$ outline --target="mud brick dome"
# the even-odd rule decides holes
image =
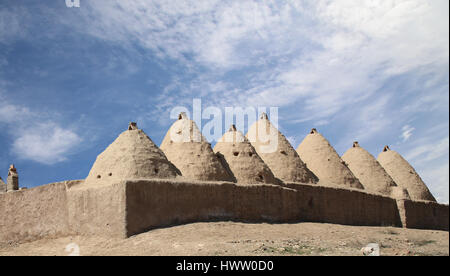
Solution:
[[[302,160],[306,163],[307,167],[317,176],[322,184],[333,186],[344,186],[353,188],[364,189],[363,185],[360,182],[353,174],[350,170],[344,163],[335,150],[330,144],[316,129],[312,129],[311,131],[301,143],[297,149],[297,152]]]
[[[129,179],[156,178],[174,178],[181,174],[173,164],[169,162],[164,154],[142,130],[138,128],[135,123],[130,123],[128,129],[124,132],[98,156],[86,180],[86,184],[105,183],[109,183],[113,181]]]
[[[342,158],[352,172],[359,180],[367,191],[379,193],[389,196],[397,185],[394,181],[373,156],[366,150],[360,146],[358,142],[354,142],[352,147],[346,151]]]
[[[165,154],[170,162],[171,162],[180,170],[183,177],[195,180],[200,180],[233,181],[233,177],[229,174],[213,151],[211,146],[204,137],[193,120],[188,119],[185,113],[181,113],[178,120],[171,126],[161,145],[161,149]]]
[[[377,159],[381,165],[397,184],[399,186],[407,190],[412,200],[420,200],[431,201],[435,202],[436,200],[429,190],[426,185],[418,174],[415,170],[400,154],[386,146],[383,150],[379,155]]]
[[[246,136],[253,146],[258,154],[270,168],[276,177],[284,181],[289,182],[314,183],[318,183],[318,178],[311,172],[300,158],[298,154],[283,134],[276,128],[272,124],[269,120],[267,114],[263,113],[258,121],[251,126]],[[271,145],[275,147],[271,149]]]
[[[227,167],[238,183],[242,183],[255,184],[260,183],[277,184],[278,182],[269,167],[264,162],[258,154],[255,149],[247,139],[241,132],[236,130],[234,124],[226,134],[219,140],[214,148],[214,152],[218,155],[225,167]]]

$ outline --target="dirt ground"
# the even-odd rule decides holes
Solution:
[[[0,244],[0,256],[11,255],[67,255],[71,254],[88,255],[204,255],[232,256],[303,255],[363,255],[361,249],[371,242],[379,244],[381,255],[449,255],[449,232],[442,231],[406,229],[389,227],[361,227],[314,223],[282,224],[257,224],[226,222],[216,222],[214,223],[197,223],[154,230],[126,239],[113,239],[75,236],[41,240],[22,244],[13,243],[7,244]]]

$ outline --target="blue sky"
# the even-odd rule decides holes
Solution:
[[[295,148],[313,126],[327,137],[339,153],[343,154],[355,139],[376,157],[386,143],[403,155],[417,170],[440,202],[448,203],[449,197],[449,2],[445,0],[365,1],[144,1],[80,0],[80,8],[67,8],[64,1],[1,0],[0,5],[0,174],[5,180],[9,163],[14,163],[19,171],[22,186],[31,187],[61,180],[85,178],[97,155],[125,129],[129,121],[136,121],[159,146],[171,122],[169,111],[176,106],[191,107],[193,98],[201,98],[204,107],[251,106],[279,106],[279,126]]]

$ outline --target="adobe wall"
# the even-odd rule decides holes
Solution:
[[[69,227],[74,233],[84,235],[98,235],[114,237],[126,237],[125,227],[126,227],[125,213],[126,215],[125,192],[126,183],[122,182],[114,184],[87,188],[82,185],[67,190],[68,221]]]
[[[38,239],[45,237],[53,237],[69,235],[67,202],[66,197],[66,186],[80,182],[78,181],[67,181],[65,182],[54,183],[30,189],[0,194],[0,242],[5,242],[26,241]]]
[[[348,225],[369,226],[390,226],[401,227],[402,224],[396,202],[397,201],[389,197],[363,192],[363,191],[349,188],[345,189],[315,185],[291,183],[287,183],[286,186],[296,190],[298,195],[297,206],[302,214],[302,221],[331,223]]]
[[[127,211],[128,235],[133,235],[153,228],[192,222],[219,220],[229,220],[253,222],[292,222],[299,221],[301,216],[296,204],[296,191],[273,185],[254,185],[242,186],[231,183],[209,182],[200,182],[196,183],[156,180],[143,180],[141,181],[128,181],[126,190],[127,196]]]
[[[78,185],[83,181],[72,181],[50,184],[31,189],[0,195],[0,242],[25,241],[49,237],[64,236],[76,234],[87,235],[96,235],[125,238],[151,229],[186,223],[225,220],[252,222],[285,223],[306,221],[365,226],[393,226],[424,229],[448,230],[449,206],[430,202],[419,202],[408,200],[397,200],[356,190],[326,187],[312,184],[287,183],[284,187],[275,185],[240,185],[224,182],[190,182],[175,180],[137,180],[120,182],[101,186]]]
[[[218,220],[232,220],[254,222],[299,222],[303,221],[332,223],[352,225],[387,226],[402,226],[395,199],[366,193],[358,191],[303,184],[288,184],[284,187],[271,185],[253,185],[243,186],[230,183],[189,183],[169,181],[159,181],[144,180],[127,182],[127,229],[128,236],[143,232],[152,228],[199,221]]]
[[[397,202],[400,213],[404,227],[410,228],[425,229],[429,229],[449,231],[449,206],[447,205],[439,204],[435,202],[423,201],[399,200]]]

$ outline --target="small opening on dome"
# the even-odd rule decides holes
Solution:
[[[239,154],[239,152],[233,152],[234,157],[235,156],[238,156]]]
[[[317,133],[317,129],[315,128],[313,128],[310,133],[311,134],[316,134]]]
[[[279,152],[282,153],[280,154],[287,155],[286,151],[283,150]]]
[[[353,144],[354,149],[355,147],[359,147],[359,144],[356,140]]]
[[[383,152],[386,152],[390,150],[389,146],[385,146],[383,150]]]
[[[112,176],[112,173],[107,174],[110,176]]]
[[[259,180],[263,181],[264,179],[265,178],[261,175],[258,175]]]
[[[154,169],[155,174],[158,174],[159,173],[159,169],[157,168]]]
[[[249,152],[249,156],[252,157],[253,155],[253,153],[251,152]]]
[[[101,175],[97,175],[97,179],[100,179],[101,177]]]

